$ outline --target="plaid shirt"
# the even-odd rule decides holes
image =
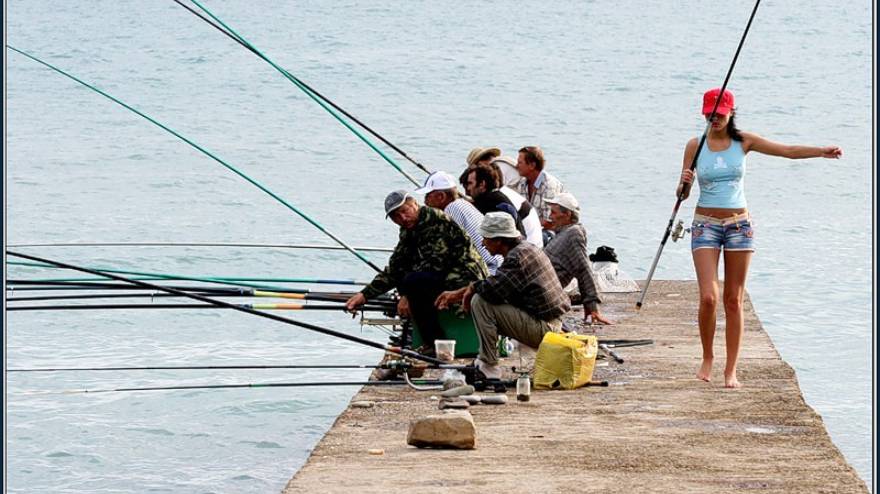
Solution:
[[[494,304],[510,304],[541,320],[548,321],[559,317],[570,309],[570,303],[548,258],[539,248],[522,240],[517,246],[510,250],[495,275],[474,283],[473,290],[488,302]]]
[[[542,171],[535,181],[535,187],[534,192],[530,197],[529,190],[528,179],[523,176],[514,188],[518,193],[525,197],[532,206],[537,210],[540,221],[549,220],[550,206],[544,201],[555,197],[565,191],[565,187],[557,178],[550,174]]]
[[[573,279],[577,279],[578,288],[584,305],[585,315],[598,310],[598,305],[601,301],[598,295],[591,267],[587,253],[587,241],[585,228],[580,224],[575,224],[564,227],[549,243],[543,250],[550,260],[562,286],[567,286]]]

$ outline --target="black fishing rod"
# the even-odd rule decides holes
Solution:
[[[36,243],[10,244],[6,246],[10,248],[35,247],[153,247],[220,247],[253,248],[302,249],[325,250],[347,250],[343,247],[334,245],[304,244],[282,244],[260,243],[233,243],[211,242],[66,242],[64,243]],[[393,252],[393,248],[381,247],[352,246],[355,250],[367,252]]]
[[[357,118],[309,85],[290,73],[285,69],[277,68],[288,78],[293,82],[319,98],[328,104],[365,130],[383,142],[396,152],[427,174],[431,173],[424,165],[410,157],[408,154]],[[204,21],[243,47],[261,59],[274,66],[276,65],[257,50],[248,42],[237,34],[223,26],[217,24],[192,8],[179,0],[172,0],[176,3]],[[197,4],[201,9],[206,10],[202,6]]]
[[[358,364],[340,365],[334,365],[330,364],[324,365],[304,365],[221,365],[199,366],[154,366],[132,367],[65,367],[43,368],[10,368],[5,370],[8,372],[69,372],[114,371],[149,371],[158,370],[162,371],[169,370],[250,370],[254,369],[258,370],[273,369],[367,369],[386,368],[389,366],[377,365],[362,365]]]
[[[311,305],[286,303],[272,304],[231,304],[227,306],[220,307],[210,303],[202,304],[77,304],[55,305],[41,305],[7,306],[6,312],[19,311],[79,310],[152,309],[160,310],[171,309],[229,309],[244,308],[254,310],[308,310],[345,311],[345,305]],[[379,306],[371,304],[365,304],[357,309],[367,312],[384,312],[389,310],[390,306]]]
[[[290,383],[256,383],[234,384],[199,385],[158,386],[152,387],[128,387],[108,389],[98,389],[68,390],[55,392],[51,391],[42,394],[89,394],[119,392],[154,391],[183,390],[224,389],[253,388],[307,387],[324,386],[380,386],[411,385],[407,382],[400,379],[393,381],[365,381],[343,382],[312,382]],[[433,380],[429,381],[411,381],[417,384],[442,385],[440,381]]]
[[[696,169],[698,159],[702,148],[707,138],[708,132],[715,117],[717,109],[721,101],[721,97],[726,89],[739,55],[743,46],[761,0],[756,0],[755,4],[721,88],[719,95],[716,99],[712,111],[707,118],[707,123],[696,150],[696,152],[689,167],[692,172]],[[664,247],[672,232],[674,222],[681,204],[686,196],[689,192],[692,184],[684,184],[678,196],[669,221],[654,259],[640,297],[636,304],[637,310],[641,309],[649,286]]]
[[[104,277],[142,287],[176,294],[220,307],[223,307],[311,330],[323,334],[336,337],[389,352],[427,362],[435,365],[439,368],[462,368],[466,366],[450,365],[441,360],[404,348],[394,347],[312,324],[298,321],[285,317],[240,306],[201,295],[190,293],[170,287],[157,285],[142,281],[130,279],[117,274],[109,273],[65,263],[7,250],[7,255],[24,259],[51,264],[55,266]]]

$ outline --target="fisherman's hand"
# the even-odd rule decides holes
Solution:
[[[361,293],[357,293],[348,299],[345,304],[345,310],[352,313],[354,315],[359,307],[366,303],[366,297]]]
[[[611,325],[615,323],[607,319],[603,316],[601,314],[598,310],[589,313],[588,317],[585,317],[585,321],[595,324]]]
[[[407,318],[411,317],[410,305],[407,296],[402,296],[399,301],[397,308],[397,312],[400,317],[405,317]]]
[[[469,313],[471,308],[471,301],[474,294],[473,285],[469,284],[465,289],[462,298],[462,307],[465,312]]]
[[[466,287],[456,290],[442,292],[436,299],[434,304],[437,309],[442,310],[446,309],[453,305],[460,303],[465,292]]]
[[[834,159],[838,159],[842,156],[843,152],[841,148],[837,146],[829,146],[821,148],[821,155],[823,158]]]

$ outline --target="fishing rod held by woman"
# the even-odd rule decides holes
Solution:
[[[713,344],[716,327],[716,310],[719,294],[718,268],[720,252],[724,251],[724,282],[723,301],[726,319],[726,342],[725,387],[732,388],[740,386],[737,376],[737,363],[743,331],[743,302],[745,283],[751,257],[755,249],[755,232],[744,194],[745,156],[750,152],[793,159],[818,158],[839,159],[842,155],[842,149],[836,146],[819,147],[781,144],[736,128],[734,98],[733,93],[716,88],[705,92],[703,100],[703,114],[707,120],[712,119],[702,149],[697,153],[700,138],[693,138],[686,144],[681,177],[676,193],[682,200],[688,197],[690,186],[696,177],[701,189],[691,230],[691,247],[700,294],[699,311],[699,324],[703,355],[697,378],[710,382],[714,357]],[[696,170],[690,169],[696,155],[697,159]]]

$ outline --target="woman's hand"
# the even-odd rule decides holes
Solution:
[[[837,146],[829,146],[821,148],[821,157],[829,159],[838,159],[842,156],[843,152],[841,148]]]
[[[693,183],[693,181],[695,176],[694,171],[689,168],[687,168],[682,170],[681,178],[681,182],[684,183],[689,184]]]

